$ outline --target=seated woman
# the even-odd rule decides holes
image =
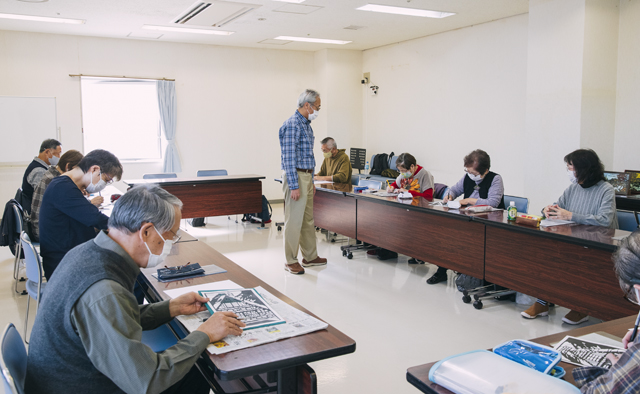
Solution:
[[[434,178],[427,170],[417,164],[415,157],[408,153],[403,153],[397,158],[396,166],[400,174],[394,183],[387,187],[387,192],[392,192],[396,189],[401,192],[409,192],[413,197],[420,196],[430,200],[433,198]],[[414,258],[410,258],[408,264],[424,264],[424,262]]]
[[[83,154],[76,150],[69,150],[61,156],[57,165],[49,167],[42,177],[38,185],[34,190],[30,218],[30,237],[33,242],[39,242],[39,215],[42,198],[46,189],[52,180],[63,173],[71,170],[78,164],[83,157]],[[101,204],[104,198],[100,197],[97,197],[90,201],[97,206]]]
[[[546,206],[542,211],[545,217],[553,219],[569,220],[579,224],[593,225],[614,228],[618,228],[616,211],[615,194],[613,187],[604,180],[604,166],[595,152],[590,149],[579,149],[563,157],[567,167],[567,174],[572,184],[565,190],[556,203]],[[539,316],[548,316],[549,304],[543,300],[539,300],[528,309],[520,313],[524,318],[533,319]],[[579,324],[588,320],[588,315],[575,311],[571,311],[561,319],[568,324]]]
[[[589,394],[604,393],[614,394],[619,393],[635,393],[640,392],[640,381],[639,377],[640,365],[640,339],[637,335],[631,340],[635,330],[630,330],[625,336],[622,342],[627,351],[618,359],[613,356],[609,356],[613,364],[608,370],[600,367],[587,367],[575,368],[572,373],[577,386],[581,388],[581,392]],[[613,256],[615,271],[621,287],[626,295],[626,299],[636,305],[640,305],[640,231],[636,231],[621,241],[618,249]]]
[[[415,157],[408,153],[403,153],[397,158],[396,166],[400,174],[396,180],[386,188],[388,192],[392,192],[397,189],[401,192],[407,191],[415,197],[420,196],[429,199],[433,198],[434,177],[425,169],[417,164]]]
[[[444,196],[444,202],[455,200],[459,195],[463,194],[463,199],[459,201],[461,205],[489,205],[495,208],[505,208],[504,201],[504,188],[501,176],[495,173],[490,171],[490,156],[483,150],[478,149],[473,151],[464,157],[464,165],[466,174],[455,185],[450,188],[447,196]],[[436,273],[427,280],[427,284],[436,284],[442,282],[447,281],[447,269],[439,266]]]

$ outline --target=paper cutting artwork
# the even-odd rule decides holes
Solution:
[[[230,311],[235,313],[247,325],[242,329],[245,330],[286,323],[265,301],[255,289],[235,289],[233,290],[201,291],[199,293],[210,300],[206,305],[212,314],[219,311]]]
[[[609,369],[612,363],[606,358],[609,353],[619,357],[626,351],[624,349],[588,341],[573,337],[567,336],[559,343],[555,347],[562,355],[564,361],[572,364],[586,367],[591,366],[595,366]]]

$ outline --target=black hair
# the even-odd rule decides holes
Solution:
[[[491,164],[490,160],[490,156],[483,150],[478,149],[471,152],[464,157],[464,167],[468,168],[472,168],[476,171],[481,175],[490,169]]]
[[[408,153],[403,153],[398,156],[396,163],[396,167],[401,167],[407,170],[409,170],[412,164],[413,165],[417,165],[417,162],[414,156]]]
[[[123,171],[123,167],[116,156],[105,150],[97,149],[90,152],[78,163],[78,167],[85,173],[93,166],[96,165],[100,167],[102,173],[112,176],[114,180],[118,180],[121,178]]]
[[[58,140],[54,139],[47,139],[42,142],[42,143],[40,147],[39,153],[41,153],[48,149],[53,149],[53,150],[57,149],[58,146],[61,146],[61,144]]]
[[[61,156],[59,161],[58,166],[63,172],[67,172],[67,165],[70,171],[72,169],[82,160],[83,156],[81,152],[72,149],[66,152]]]
[[[594,185],[600,181],[605,180],[604,175],[604,166],[595,151],[588,149],[578,149],[566,155],[564,158],[565,163],[573,166],[578,183],[584,188],[588,188]]]

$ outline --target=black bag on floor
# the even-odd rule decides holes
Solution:
[[[205,226],[205,218],[201,217],[202,218],[197,218],[189,219],[188,222],[192,227],[201,227]]]
[[[253,219],[256,217],[260,219],[264,223],[271,223],[272,208],[267,198],[262,194],[262,212],[253,214],[245,214],[242,219],[242,221],[251,221],[251,223],[256,223],[260,221]]]
[[[470,290],[480,287],[484,286],[486,282],[482,279],[480,279],[464,274],[459,274],[456,279],[455,282],[459,291]]]
[[[393,259],[398,257],[398,253],[393,251],[381,248],[378,251],[377,258],[380,260],[384,260]]]

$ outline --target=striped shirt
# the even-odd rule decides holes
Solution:
[[[307,169],[311,170],[315,169],[315,160],[313,151],[313,147],[315,138],[310,124],[311,122],[296,110],[294,114],[288,119],[283,124],[279,131],[279,136],[281,151],[281,169],[285,171],[287,180],[290,190],[294,190],[299,189],[298,181],[298,177],[296,169]]]
[[[640,343],[636,342],[629,346],[627,350],[616,363],[609,370],[598,367],[584,367],[573,369],[573,376],[577,386],[581,388],[581,392],[585,394],[591,394],[636,393],[640,392]]]
[[[62,174],[57,170],[56,166],[51,166],[44,174],[41,179],[39,184],[35,188],[32,199],[31,213],[30,217],[31,223],[31,228],[32,236],[35,236],[35,240],[39,240],[39,212],[43,196],[46,189],[51,181]]]
[[[572,213],[572,221],[581,224],[601,226],[617,229],[618,225],[616,210],[615,193],[613,187],[608,183],[604,181],[599,181],[598,183],[588,188],[584,188],[578,184],[573,184],[568,187],[559,198],[557,203],[559,207]]]

